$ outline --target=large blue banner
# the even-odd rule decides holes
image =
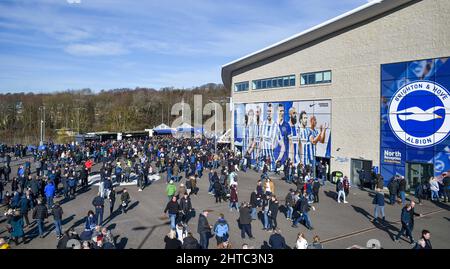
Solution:
[[[301,164],[313,166],[316,157],[321,157],[330,158],[331,124],[331,100],[317,100],[315,101],[297,101],[260,103],[244,104],[235,104],[234,116],[235,120],[234,125],[234,141],[235,145],[241,152],[243,156],[250,156],[253,163],[257,160],[265,160],[269,159],[271,164],[271,169],[274,169],[276,162],[279,161],[284,164],[288,158],[295,165]]]
[[[434,176],[441,177],[442,173],[450,170],[450,70],[450,58],[439,58],[416,61],[388,64],[381,65],[381,147],[380,151],[381,173],[387,182],[396,175],[405,176],[405,167],[407,162],[413,163],[434,164]]]

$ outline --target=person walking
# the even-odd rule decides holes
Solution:
[[[389,194],[389,200],[391,205],[394,205],[396,200],[399,187],[398,179],[399,178],[395,177],[389,182],[388,186]]]
[[[338,194],[337,198],[337,202],[340,203],[341,203],[341,195],[343,198],[343,202],[345,203],[349,203],[346,201],[346,197],[345,195],[343,179],[339,179],[338,183],[336,185],[336,190]]]
[[[295,246],[296,249],[307,249],[308,247],[308,243],[306,239],[305,238],[303,233],[298,233],[297,238],[297,240]]]
[[[414,213],[412,204],[408,204],[402,209],[401,216],[401,225],[402,225],[401,229],[395,238],[394,241],[400,243],[399,238],[405,234],[406,231],[406,236],[409,237],[411,244],[416,244],[412,235],[413,229],[413,223]]]
[[[250,239],[254,239],[253,234],[252,236],[251,224],[252,218],[251,213],[252,209],[247,202],[243,202],[239,210],[239,223],[241,230],[241,238],[245,240],[245,235],[246,233],[249,238]]]
[[[45,193],[47,204],[49,209],[51,209],[53,205],[53,201],[55,193],[55,187],[52,181],[48,181],[46,186],[45,187],[44,191]]]
[[[54,221],[55,230],[57,238],[59,241],[61,239],[63,235],[62,230],[62,222],[63,210],[59,203],[60,202],[55,202],[51,211]]]
[[[433,177],[431,177],[429,182],[430,186],[431,194],[431,200],[439,202],[439,185],[437,179]]]
[[[25,234],[23,229],[24,221],[23,223],[23,218],[20,212],[21,211],[15,211],[13,216],[10,220],[11,229],[12,229],[11,233],[11,237],[12,237],[16,245],[20,244],[19,243],[19,238],[22,238],[22,242],[25,244],[27,243],[25,238]]]
[[[170,220],[170,223],[171,229],[175,230],[176,226],[176,219],[178,214],[180,210],[180,205],[179,205],[175,196],[173,196],[171,200],[171,201],[168,202],[164,210],[165,215],[167,213]]]
[[[32,205],[32,202],[30,198],[29,191],[26,192],[28,193],[24,193],[19,203],[19,206],[21,215],[23,218],[26,226],[24,227],[28,227],[30,224],[28,216],[29,211]]]
[[[318,179],[315,179],[313,183],[312,190],[314,198],[314,203],[319,203],[319,190],[321,186],[321,184]]]
[[[255,189],[251,194],[250,197],[250,201],[249,205],[251,209],[251,214],[252,220],[256,220],[257,218],[257,208],[259,205],[260,198],[258,197],[257,192]]]
[[[170,180],[169,183],[166,188],[166,192],[168,199],[168,201],[172,200],[172,197],[175,195],[176,191],[176,187],[173,180]]]
[[[381,189],[377,188],[376,190],[376,194],[375,195],[372,203],[375,205],[374,212],[374,217],[373,222],[376,223],[378,222],[378,212],[381,212],[382,222],[385,222],[385,217],[384,208],[385,202],[384,198],[384,194]]]
[[[223,197],[222,188],[222,183],[221,185],[218,179],[216,181],[215,179],[213,186],[214,190],[214,194],[216,203],[222,203],[222,195]]]
[[[234,207],[237,211],[239,211],[238,197],[237,186],[236,184],[232,184],[230,187],[230,195],[229,208],[231,213]]]
[[[315,209],[315,207],[310,205],[306,197],[306,191],[304,191],[303,195],[299,198],[297,202],[295,207],[295,211],[298,213],[298,217],[295,220],[292,226],[294,228],[298,228],[297,224],[301,221],[303,220],[305,225],[307,229],[311,230],[315,229],[312,226],[309,214],[310,209],[316,210]]]
[[[271,199],[270,195],[263,194],[262,210],[263,212],[263,230],[270,231],[271,228],[269,220],[269,213],[270,209]]]
[[[208,249],[209,241],[209,240],[211,236],[211,228],[212,228],[209,224],[207,218],[208,214],[208,210],[203,210],[203,211],[199,216],[197,231],[199,233],[200,237],[200,244],[202,249]]]
[[[295,205],[295,202],[294,197],[295,193],[293,189],[290,189],[288,194],[287,194],[285,198],[286,214],[286,219],[288,220],[292,220],[293,209]]]
[[[47,207],[43,204],[41,199],[37,199],[37,204],[33,211],[33,219],[35,219],[37,220],[39,236],[42,239],[45,231],[45,226],[44,224],[45,220],[48,216],[48,211]]]
[[[343,185],[345,196],[346,197],[348,198],[349,196],[350,182],[347,176],[344,176],[343,181]]]
[[[229,226],[226,220],[225,219],[223,214],[220,214],[220,216],[215,224],[213,229],[216,236],[217,246],[217,247],[224,242],[228,241],[229,235]]]
[[[181,221],[187,224],[188,224],[189,221],[191,217],[193,209],[192,206],[191,200],[187,193],[188,192],[185,192],[180,200],[179,204],[180,206],[180,211],[182,214]]]
[[[111,191],[109,193],[108,200],[109,198],[110,206],[110,217],[114,211],[114,207],[116,199],[116,189],[114,186]]]
[[[272,195],[271,198],[271,202],[269,206],[269,211],[268,213],[270,225],[272,229],[277,229],[277,216],[279,207],[279,203],[275,195]]]
[[[101,193],[97,193],[99,194],[93,199],[92,204],[94,206],[95,212],[96,223],[99,225],[102,225],[103,221],[104,205],[104,198],[103,198]]]
[[[122,193],[121,196],[121,208],[123,213],[126,214],[127,212],[127,208],[130,201],[130,196],[126,188],[124,188]]]
[[[415,189],[415,195],[418,200],[418,204],[421,205],[422,205],[422,201],[423,195],[424,186],[422,182],[420,181],[419,181]]]

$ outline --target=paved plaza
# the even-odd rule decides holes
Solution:
[[[291,228],[291,222],[286,220],[281,206],[278,216],[278,225],[289,246],[294,247],[297,233],[304,232],[307,240],[311,242],[314,235],[319,235],[325,248],[348,248],[356,245],[364,247],[370,239],[377,239],[383,248],[391,249],[396,248],[411,248],[410,244],[402,239],[400,243],[393,243],[392,236],[397,233],[400,227],[400,215],[401,205],[392,206],[387,204],[385,208],[387,224],[383,225],[374,225],[371,221],[373,217],[372,193],[358,188],[351,188],[347,204],[338,204],[336,200],[335,185],[327,181],[327,186],[320,189],[320,204],[314,204],[316,211],[311,211],[310,214],[314,230],[309,231],[302,224],[297,228]],[[166,182],[164,173],[161,179],[154,182],[139,193],[137,186],[125,186],[129,191],[131,199],[128,213],[109,216],[109,202],[105,202],[105,226],[112,230],[119,248],[134,249],[147,249],[164,248],[163,238],[169,231],[168,219],[163,213],[167,200],[165,193]],[[240,248],[244,242],[255,248],[260,248],[268,242],[270,233],[262,230],[262,222],[258,220],[252,222],[252,230],[255,240],[241,239],[237,223],[238,215],[237,211],[229,212],[228,203],[215,204],[215,198],[207,193],[208,183],[207,172],[198,183],[200,189],[198,196],[192,195],[192,203],[197,215],[188,223],[195,236],[198,240],[197,228],[198,214],[204,209],[211,210],[208,219],[212,226],[222,212],[230,226],[230,242],[234,248]],[[418,238],[422,229],[430,229],[432,236],[431,241],[434,248],[450,248],[450,213],[448,204],[435,204],[425,200],[423,205],[416,205],[416,212],[424,214],[422,218],[415,217],[414,237]],[[88,211],[93,209],[91,203],[98,190],[97,186],[91,185],[88,190],[77,195],[76,199],[63,203],[63,230],[74,227],[79,234],[83,231],[86,216]],[[17,247],[11,242],[12,248],[25,249],[55,249],[57,242],[53,226],[53,219],[50,215],[46,223],[47,233],[44,238],[35,238],[26,245],[21,244]],[[252,170],[246,173],[238,172],[238,192],[239,202],[249,201],[251,191],[255,189],[256,183],[260,175]],[[273,176],[277,196],[280,201],[280,206],[284,205],[284,198],[290,188],[296,188]],[[1,207],[0,236],[7,236],[6,225],[6,220],[3,214],[6,208]],[[26,229],[27,235],[32,235],[37,232],[37,224]],[[210,241],[210,249],[217,246],[213,237]],[[100,165],[96,165],[93,171],[98,171]],[[12,175],[16,172],[17,167],[13,166]],[[9,183],[4,190],[10,190]],[[117,199],[116,207],[121,203]],[[119,194],[123,187],[118,187]]]

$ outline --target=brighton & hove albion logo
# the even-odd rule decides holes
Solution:
[[[404,86],[397,91],[392,98],[389,107],[389,124],[396,137],[406,144],[414,147],[423,148],[430,147],[443,141],[450,133],[450,115],[445,114],[450,112],[450,95],[447,89],[436,83],[431,81],[415,81]]]

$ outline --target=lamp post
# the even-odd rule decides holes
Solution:
[[[40,114],[41,112],[40,123],[40,144],[42,145],[45,139],[45,106],[40,106],[39,108]]]
[[[214,124],[215,128],[214,130],[215,150],[215,154],[217,154],[217,125],[218,127],[217,118],[217,103],[211,100],[208,101],[212,103],[213,103],[215,107],[215,113],[214,111],[215,115]]]

